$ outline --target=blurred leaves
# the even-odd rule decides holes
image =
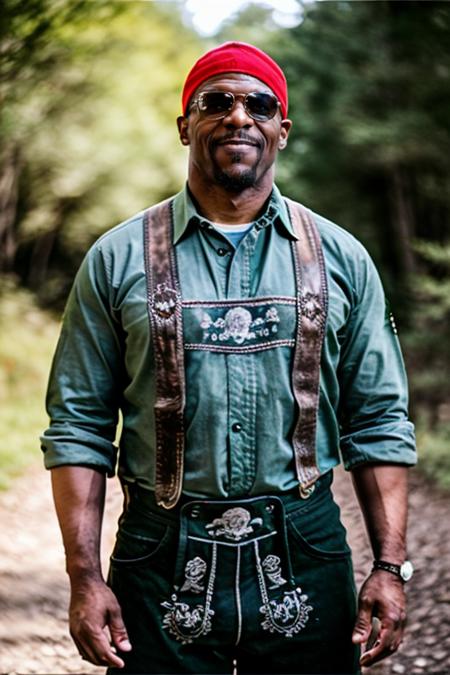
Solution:
[[[3,112],[0,124],[3,152],[0,156],[0,202],[6,207],[0,217],[0,271],[16,270],[27,284],[35,289],[44,303],[62,302],[82,256],[88,247],[103,231],[146,206],[167,196],[180,188],[185,178],[185,158],[177,137],[175,120],[180,108],[180,89],[188,67],[201,51],[198,39],[185,28],[167,5],[97,1],[35,0],[29,3],[6,0],[1,42],[3,62],[1,92]]]
[[[26,469],[37,458],[38,438],[48,422],[44,406],[45,391],[52,354],[55,348],[59,329],[58,323],[47,313],[38,308],[31,293],[17,287],[15,280],[9,277],[0,278],[0,434],[2,441],[0,448],[0,490],[9,486],[11,478]]]
[[[409,284],[408,276],[415,271],[416,260],[410,245],[412,238],[443,240],[448,234],[450,215],[449,177],[450,173],[450,5],[438,2],[324,2],[304,6],[304,22],[299,26],[271,39],[272,51],[284,67],[290,87],[290,114],[294,124],[280,179],[282,186],[315,209],[347,227],[366,243],[377,260],[395,304],[404,305],[400,300]],[[402,321],[407,321],[407,306]]]

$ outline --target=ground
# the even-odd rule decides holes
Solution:
[[[51,674],[74,673],[97,675],[105,671],[81,661],[68,635],[67,622],[68,587],[64,569],[64,557],[55,515],[52,508],[48,473],[37,466],[28,475],[17,480],[11,489],[0,496],[0,521],[3,525],[0,546],[0,673],[16,674],[46,673]],[[413,470],[411,476],[409,555],[417,569],[413,579],[408,585],[409,621],[405,639],[400,651],[381,664],[367,671],[367,675],[446,674],[450,673],[450,550],[449,530],[450,497],[440,493]],[[349,478],[341,471],[337,471],[334,488],[336,499],[340,503],[354,553],[356,579],[359,586],[370,567],[372,559]],[[121,495],[117,483],[109,480],[106,523],[103,546],[105,567],[115,529],[115,521],[121,506]]]

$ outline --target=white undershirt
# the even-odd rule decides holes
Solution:
[[[254,222],[249,222],[251,223],[231,224],[213,223],[214,227],[222,234],[232,243],[234,247],[237,247],[240,242],[251,228]]]

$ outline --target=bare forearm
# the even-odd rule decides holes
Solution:
[[[355,488],[366,523],[375,558],[382,559],[398,564],[402,564],[406,556],[407,496],[408,479],[407,475],[408,468],[396,465],[366,465],[355,468],[352,473]]]
[[[120,608],[116,598],[103,580],[100,558],[100,538],[105,496],[106,480],[104,475],[90,468],[65,466],[52,469],[52,485],[55,504],[66,553],[66,564],[71,583],[71,599],[69,615],[70,632],[81,656],[95,665],[106,665],[121,668],[125,665],[123,659],[117,656],[115,649],[128,652],[131,648],[123,621]]]
[[[353,470],[353,480],[363,514],[365,519],[375,558],[382,559],[395,564],[403,563],[406,556],[407,493],[407,468],[395,465],[364,465]],[[376,642],[363,653],[360,662],[362,666],[369,666],[391,654],[398,648],[402,638],[406,617],[406,602],[402,580],[386,571],[379,570],[371,572],[360,589],[358,613],[352,640],[358,644],[367,643],[371,630],[373,617],[377,616],[380,622],[380,629]]]
[[[63,539],[66,555],[66,568],[72,583],[84,579],[101,579],[100,546],[101,527],[104,505],[106,480],[104,474],[89,468],[73,466],[62,466],[52,470],[52,484],[54,500]]]

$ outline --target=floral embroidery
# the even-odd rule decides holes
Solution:
[[[207,570],[207,563],[198,556],[188,561],[185,567],[185,581],[180,591],[191,591],[194,593],[201,593],[204,589],[204,585],[200,582],[202,582]]]
[[[261,625],[263,629],[272,632],[284,633],[286,637],[291,637],[304,628],[309,618],[309,612],[313,609],[311,605],[306,604],[308,596],[302,593],[300,588],[296,588],[295,590],[284,593],[281,603],[273,600],[264,603],[260,610],[265,616]]]
[[[178,298],[177,292],[166,284],[162,283],[157,285],[153,295],[153,306],[158,318],[165,320],[169,319],[172,316],[176,309]]]
[[[302,592],[300,586],[291,591],[284,591],[280,600],[270,599],[264,576],[263,565],[260,560],[258,541],[254,540],[254,546],[257,574],[261,597],[263,603],[259,610],[264,615],[264,619],[261,624],[263,630],[267,630],[272,633],[277,632],[282,634],[286,637],[291,637],[304,628],[309,619],[309,613],[314,608],[306,603],[308,596]],[[278,569],[280,559],[276,556],[270,555],[265,558],[264,563],[269,558],[269,563],[268,567]]]
[[[305,316],[312,321],[316,320],[322,314],[322,309],[319,296],[308,292],[303,296],[302,301],[302,311]]]
[[[264,317],[258,317],[254,320],[251,313],[248,309],[242,307],[235,307],[228,310],[224,316],[213,320],[206,310],[203,313],[200,325],[204,331],[203,336],[203,340],[207,340],[223,342],[232,339],[236,345],[240,345],[251,340],[255,340],[262,337],[266,338],[278,332],[278,324],[280,320],[276,307],[270,307],[265,313]]]
[[[204,605],[198,604],[193,607],[187,603],[179,601],[176,593],[172,594],[170,601],[161,602],[161,606],[167,610],[163,617],[162,624],[177,640],[184,644],[192,643],[194,639],[207,634],[211,631],[212,627],[211,618],[215,613],[211,606],[216,578],[217,558],[217,543],[212,541],[212,553],[211,564]],[[189,566],[189,571],[201,569],[201,565],[195,561],[203,562],[201,558],[197,557],[188,562],[196,564]]]
[[[274,589],[279,587],[285,584],[286,580],[281,576],[281,568],[280,570],[281,561],[279,557],[271,554],[267,556],[262,563],[262,566],[267,577],[272,584],[268,589]]]
[[[227,539],[234,541],[239,541],[254,531],[254,526],[258,526],[262,525],[262,518],[255,518],[251,519],[251,515],[247,510],[239,507],[229,509],[222,514],[222,517],[214,519],[212,523],[210,523],[205,526],[211,536],[217,537],[222,535]]]
[[[163,627],[169,630],[178,640],[184,644],[192,643],[193,639],[205,635],[210,632],[212,627],[211,618],[214,614],[214,611],[208,607],[205,607],[199,604],[192,608],[187,603],[177,602],[177,597],[174,593],[171,597],[171,602],[167,601],[160,604],[168,610],[163,617]]]

